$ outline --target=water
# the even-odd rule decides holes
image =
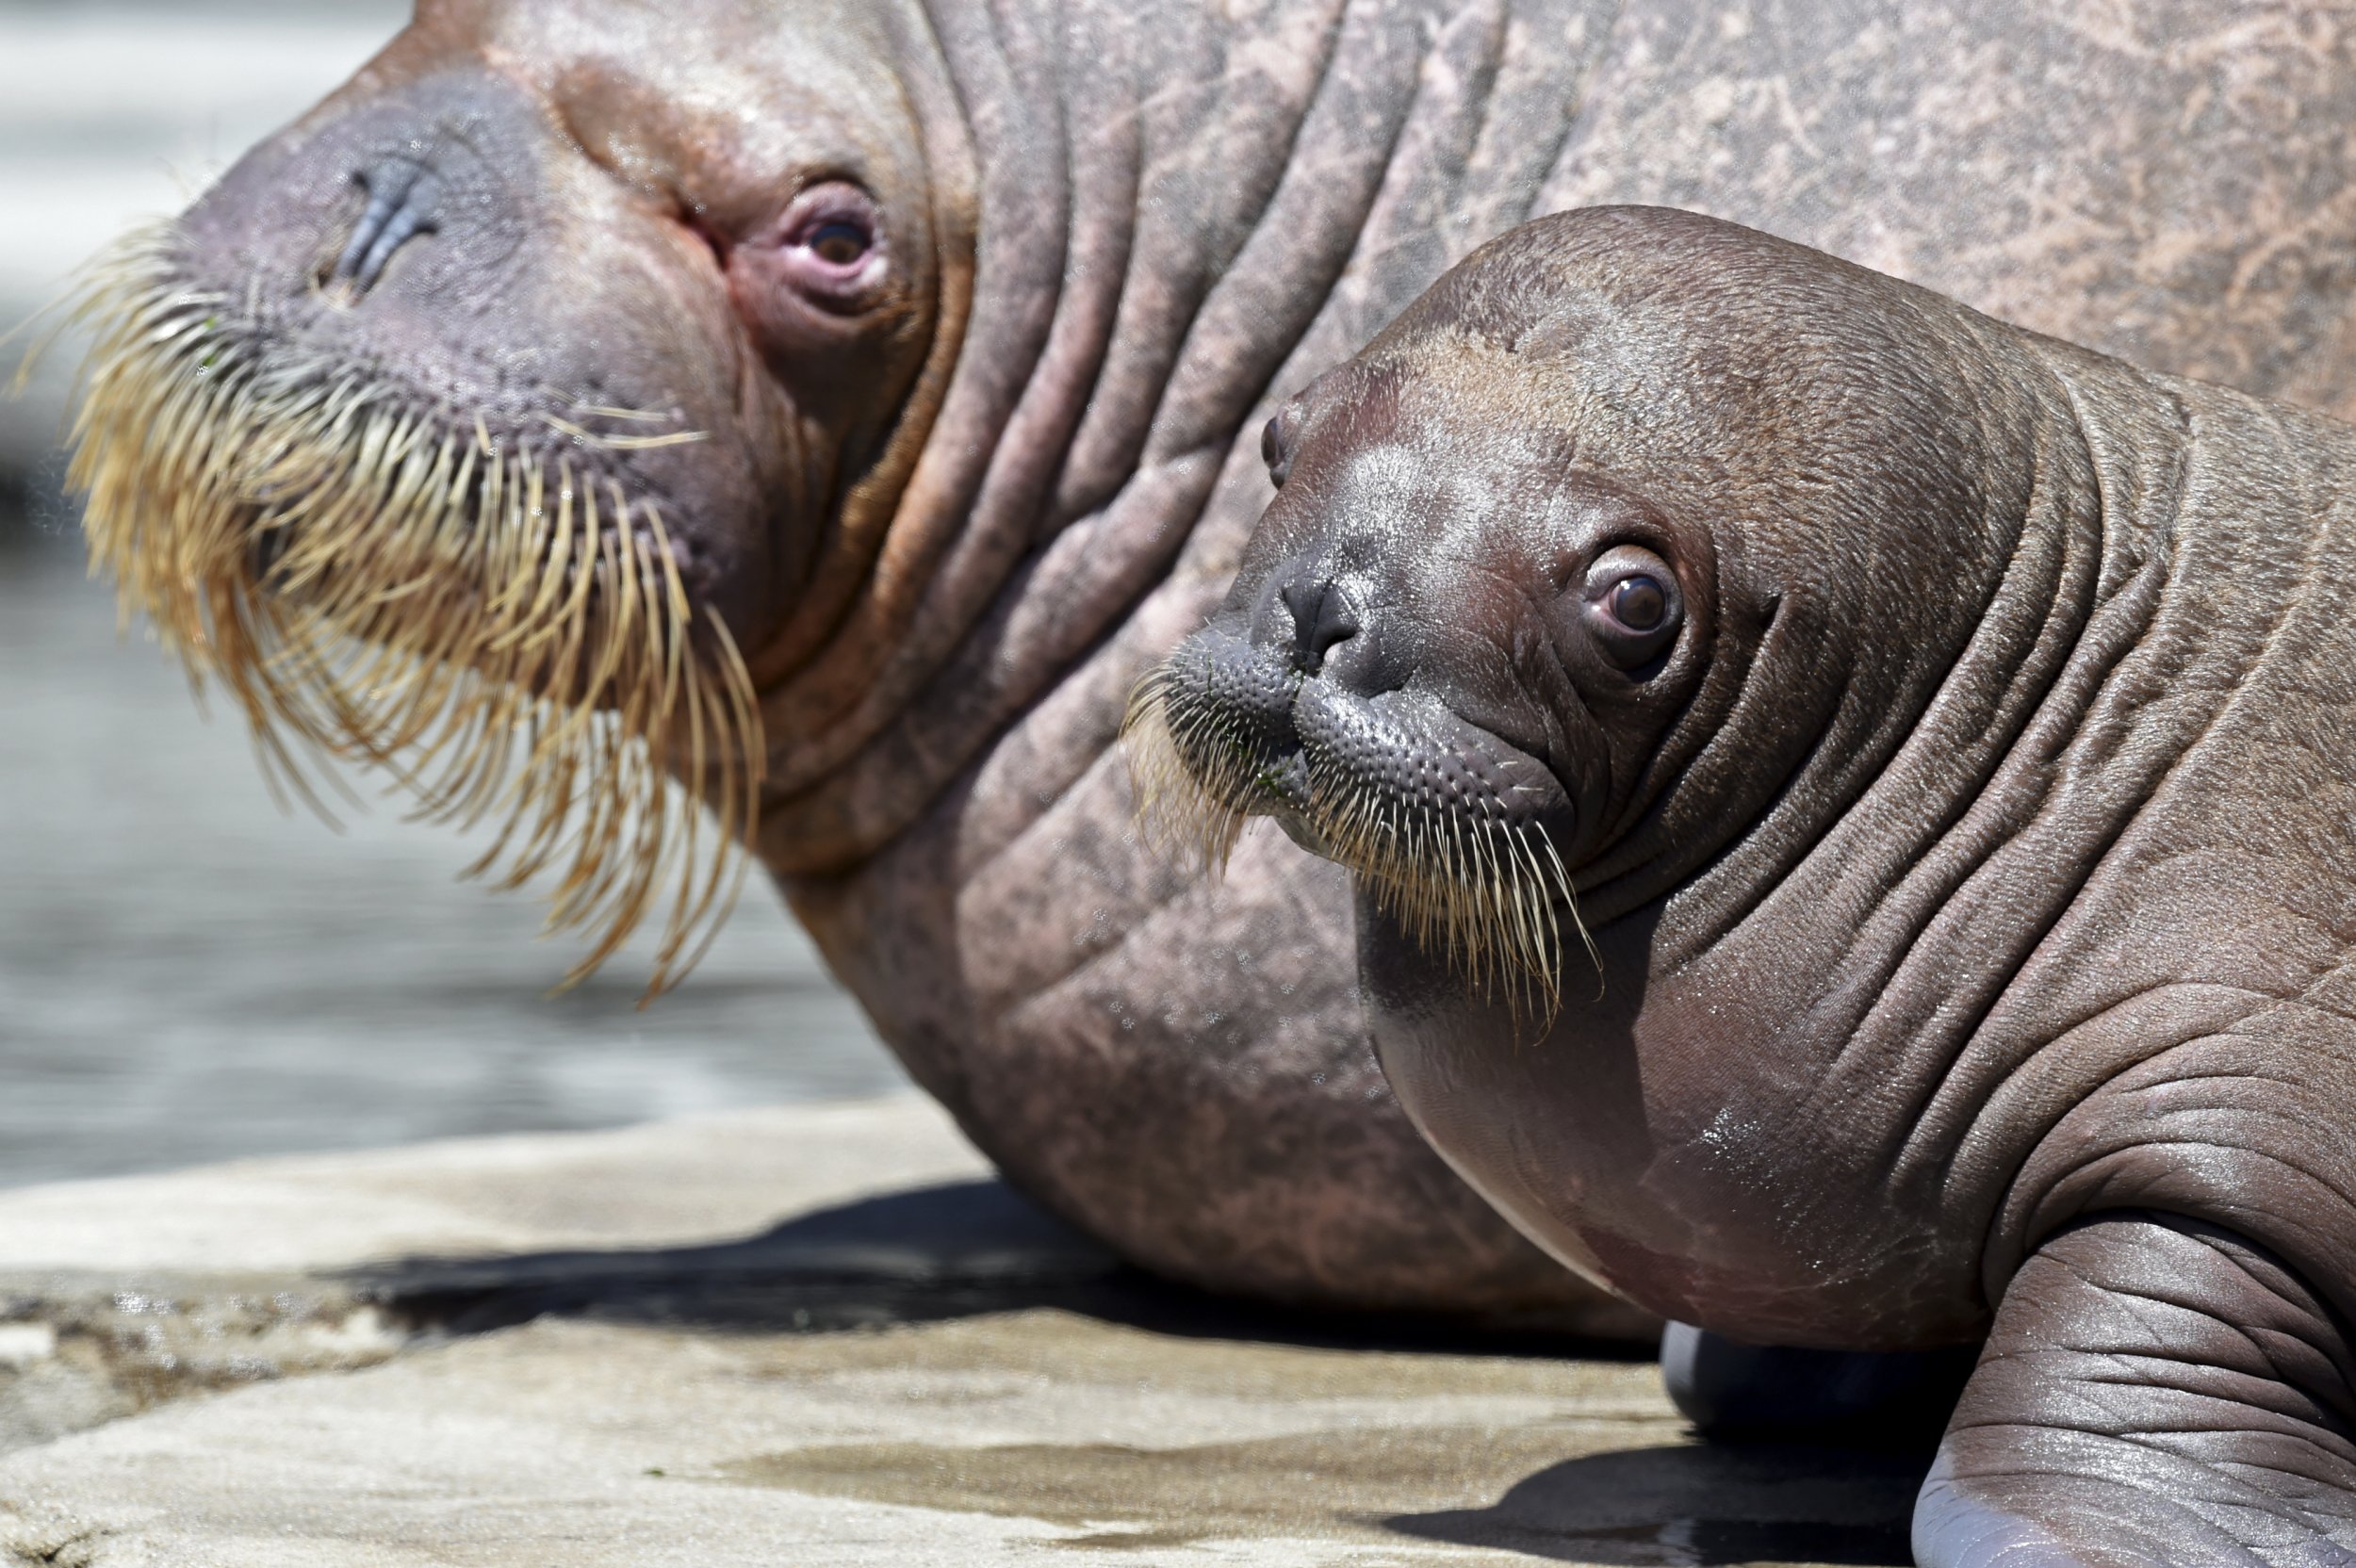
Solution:
[[[369,57],[408,19],[409,0],[0,0],[0,382],[15,368],[17,356],[4,336],[37,308],[59,299],[83,261],[132,226],[168,217],[180,209],[248,147],[309,106]],[[45,357],[23,400],[0,399],[0,468],[40,466],[58,426],[76,340],[71,333],[60,351]]]
[[[757,874],[737,915],[687,986],[643,1013],[634,1006],[648,966],[643,943],[572,994],[543,1000],[576,951],[567,939],[536,941],[540,909],[529,895],[497,895],[454,879],[471,855],[454,832],[403,822],[388,803],[334,831],[310,816],[282,814],[264,787],[238,716],[200,717],[178,668],[139,635],[118,639],[110,593],[88,581],[51,520],[50,538],[0,525],[0,1184],[167,1168],[252,1153],[374,1146],[453,1135],[598,1127],[748,1103],[868,1095],[906,1082]]]

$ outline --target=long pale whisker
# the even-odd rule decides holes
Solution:
[[[174,284],[169,240],[151,234],[99,266],[77,314],[94,329],[69,481],[84,498],[92,569],[114,579],[125,615],[146,615],[200,692],[218,682],[245,710],[269,783],[325,811],[314,781],[346,788],[328,758],[382,768],[434,820],[496,825],[481,872],[525,876],[562,858],[553,923],[590,934],[590,955],[566,979],[579,980],[664,906],[650,997],[692,970],[745,875],[765,749],[748,673],[716,617],[701,636],[662,517],[646,508],[649,560],[633,531],[637,513],[618,483],[564,466],[553,475],[520,445],[499,443],[482,415],[427,407],[369,374],[276,347],[251,311]],[[603,435],[581,432],[591,454],[679,445],[700,433]],[[581,416],[650,423],[668,416],[583,406]],[[687,793],[709,797],[716,818],[708,828]],[[665,874],[676,877],[676,897],[653,896]]]

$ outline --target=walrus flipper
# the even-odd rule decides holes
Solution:
[[[1914,1515],[1914,1554],[1924,1568],[2194,1565],[2356,1564],[2356,1357],[2343,1326],[2316,1291],[2276,1256],[2221,1227],[2159,1213],[2102,1216],[2054,1236],[2020,1269],[2005,1291],[1989,1342],[1950,1424]]]
[[[1675,1407],[1707,1437],[1738,1440],[1832,1441],[1927,1447],[1939,1434],[1974,1364],[1977,1346],[1962,1345],[1920,1351],[1880,1353],[1749,1345],[1685,1324],[1670,1323],[1661,1337],[1661,1361],[1664,1385]]]

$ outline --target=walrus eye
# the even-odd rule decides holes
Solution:
[[[1666,615],[1667,604],[1666,591],[1659,581],[1648,575],[1638,575],[1622,580],[1612,588],[1607,601],[1609,611],[1622,626],[1640,633],[1657,629]]]
[[[1280,489],[1284,482],[1292,462],[1292,446],[1291,409],[1287,407],[1269,419],[1262,429],[1261,454],[1272,485]]]
[[[864,226],[847,220],[832,220],[816,228],[805,242],[810,250],[822,260],[831,265],[847,268],[856,265],[864,258],[872,245],[872,236]]]
[[[1658,658],[1675,640],[1681,622],[1681,601],[1675,574],[1658,555],[1639,546],[1622,545],[1602,553],[1588,569],[1584,588],[1584,621],[1607,658],[1621,669],[1633,670]]]
[[[1280,419],[1272,416],[1265,425],[1262,433],[1261,454],[1272,484],[1280,488],[1284,481],[1283,450],[1280,442]]]
[[[730,267],[742,272],[743,299],[766,317],[774,307],[767,302],[773,292],[835,316],[857,316],[875,303],[890,275],[890,259],[879,207],[866,192],[848,181],[826,181],[803,189],[761,239],[737,249]]]

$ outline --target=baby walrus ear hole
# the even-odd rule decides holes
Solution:
[[[1262,431],[1261,454],[1272,485],[1281,489],[1291,466],[1295,421],[1289,405],[1267,421]]]
[[[1677,577],[1662,558],[1642,546],[1623,544],[1604,551],[1588,567],[1583,585],[1582,623],[1606,659],[1619,669],[1634,672],[1658,660],[1674,643],[1685,618]]]

